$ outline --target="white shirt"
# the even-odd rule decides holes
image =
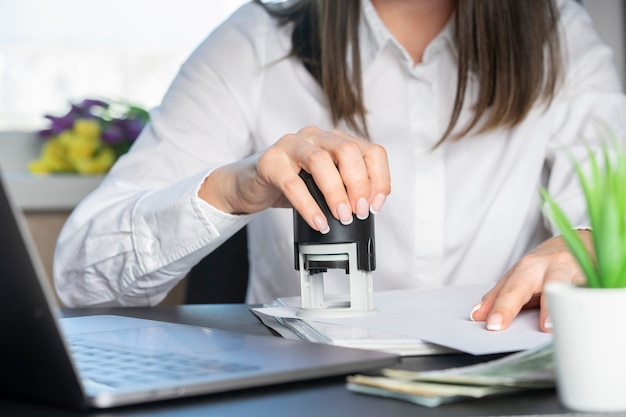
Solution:
[[[417,66],[380,20],[369,0],[364,1],[361,29],[364,93],[371,139],[387,148],[394,190],[376,219],[376,270],[373,275],[375,290],[490,282],[496,282],[524,253],[557,232],[543,217],[539,190],[542,185],[565,207],[575,226],[587,226],[583,202],[568,155],[583,156],[586,144],[594,146],[603,138],[597,127],[600,119],[623,138],[626,106],[610,49],[598,37],[586,12],[572,0],[559,2],[567,71],[564,86],[549,108],[537,107],[518,127],[465,138],[432,149],[447,126],[456,90],[456,58],[450,23],[428,47]],[[320,87],[297,59],[284,59],[290,49],[290,27],[280,26],[260,6],[247,3],[198,47],[182,68],[160,106],[151,112],[152,122],[129,153],[120,159],[98,188],[76,208],[59,236],[54,269],[57,290],[64,304],[156,305],[190,268],[249,221],[250,275],[248,302],[268,302],[275,297],[300,294],[299,277],[294,268],[292,210],[270,209],[254,215],[234,216],[219,211],[196,196],[200,185],[213,168],[261,151],[284,135],[309,125],[332,129]],[[327,294],[348,291],[348,281],[340,273],[325,280]],[[463,110],[459,126],[469,119],[470,109]]]

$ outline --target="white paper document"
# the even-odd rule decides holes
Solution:
[[[302,317],[298,315],[299,297],[283,299],[289,307],[272,307],[253,309],[256,313],[275,317],[300,320],[306,322],[332,324],[352,329],[360,329],[418,339],[452,349],[478,355],[513,352],[533,348],[551,341],[552,334],[541,332],[538,327],[538,310],[522,311],[507,330],[496,332],[486,330],[484,322],[473,322],[468,318],[472,308],[491,287],[491,284],[481,285],[444,287],[428,289],[409,289],[376,293],[374,296],[375,312],[346,317]]]
[[[457,351],[438,345],[432,344],[417,338],[385,332],[336,324],[318,322],[290,317],[281,317],[281,310],[276,310],[272,308],[253,309],[253,311],[265,325],[271,328],[285,338],[300,339],[311,342],[329,344],[339,346],[383,351],[404,356],[415,356],[452,353]]]

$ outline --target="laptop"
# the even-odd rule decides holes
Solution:
[[[112,315],[60,318],[58,307],[21,212],[15,208],[0,171],[0,238],[2,242],[0,253],[0,311],[2,335],[0,346],[0,369],[4,370],[0,383],[0,395],[15,397],[77,408],[105,408],[284,383],[371,370],[397,363],[400,357],[389,353],[333,346],[271,336],[247,335],[242,333]]]

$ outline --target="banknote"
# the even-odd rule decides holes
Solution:
[[[347,378],[347,388],[352,391],[365,394],[380,396],[399,399],[430,407],[434,407],[442,404],[476,398],[480,398],[511,393],[522,390],[522,388],[516,387],[486,386],[477,386],[446,384],[395,379],[387,377],[380,377],[360,375],[352,375]]]
[[[533,349],[516,353],[497,359],[473,365],[433,371],[414,371],[399,369],[384,369],[381,376],[352,375],[347,378],[347,389],[356,392],[399,399],[431,407],[442,404],[476,398],[507,394],[524,390],[550,388],[555,386],[555,373],[553,355],[553,347],[551,343]]]
[[[519,352],[497,359],[473,365],[442,370],[418,372],[399,369],[387,369],[382,372],[387,377],[400,380],[424,381],[473,385],[521,387],[532,388],[544,388],[553,387],[555,383],[555,370],[553,356],[553,343],[548,343],[537,348]]]

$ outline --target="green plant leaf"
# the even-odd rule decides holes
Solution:
[[[570,250],[580,265],[588,281],[588,286],[596,288],[626,288],[626,150],[620,145],[615,136],[606,126],[602,125],[602,133],[606,135],[606,142],[598,153],[587,147],[587,160],[584,166],[570,155],[575,171],[583,192],[592,232],[595,259],[584,245],[577,232],[572,229],[571,223],[555,201],[544,188],[542,195],[553,219]]]
[[[601,192],[599,188],[597,179],[603,177],[597,160],[593,152],[588,148],[590,171],[587,176],[578,162],[573,161],[574,166],[580,185],[583,190],[589,217],[591,222],[593,223],[593,219],[599,218],[599,210],[601,199]]]
[[[598,287],[600,284],[596,267],[588,251],[577,232],[572,226],[568,219],[554,199],[548,194],[547,190],[542,189],[541,193],[549,208],[551,217],[561,232],[562,237],[580,266],[588,281],[589,287]]]
[[[598,275],[601,280],[601,286],[611,288],[619,281],[622,268],[622,258],[620,248],[621,245],[619,233],[620,214],[618,208],[615,203],[615,195],[611,193],[609,187],[606,187],[608,191],[605,196],[604,203],[601,207],[601,212],[602,216],[597,220],[597,226],[594,225],[596,254],[598,269]]]

